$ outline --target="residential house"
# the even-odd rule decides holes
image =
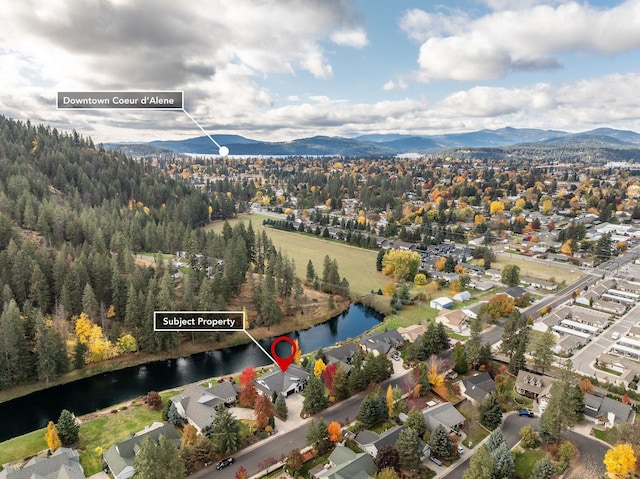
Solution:
[[[412,325],[405,327],[399,327],[397,330],[404,340],[411,343],[415,342],[416,340],[426,332],[426,326],[422,324],[417,325]]]
[[[453,304],[453,302],[450,298],[446,297],[440,297],[434,299],[430,301],[430,307],[435,309],[442,310],[440,309],[450,308]]]
[[[494,281],[501,281],[502,276],[502,272],[499,270],[494,268],[490,268],[490,269],[485,270],[485,275],[488,275]]]
[[[441,310],[441,313],[435,318],[436,322],[442,324],[457,333],[461,333],[467,328],[468,318],[466,314],[463,310]]]
[[[558,286],[556,283],[549,281],[540,279],[525,275],[520,277],[521,283],[537,289],[545,289],[551,291],[557,290]]]
[[[0,479],[85,479],[84,471],[79,459],[79,455],[77,451],[67,448],[59,448],[47,458],[37,456],[32,458],[20,469],[9,466],[0,472]]]
[[[389,354],[395,352],[396,350],[404,341],[404,340],[396,328],[394,330],[382,332],[375,332],[371,334],[367,334],[363,335],[360,341],[360,345],[365,351],[374,353],[375,355],[380,354]]]
[[[640,363],[629,359],[625,357],[605,353],[601,353],[596,359],[596,364],[616,372],[619,373],[619,376],[611,376],[606,378],[611,382],[615,382],[615,384],[621,384],[628,388],[634,380],[636,376],[640,376]]]
[[[112,446],[108,450],[103,453],[103,458],[112,474],[115,479],[128,479],[134,475],[134,461],[141,443],[148,438],[157,443],[161,437],[165,437],[173,441],[178,447],[180,444],[180,436],[173,424],[165,425],[161,423],[154,423],[154,424],[138,434]]]
[[[377,468],[371,456],[366,453],[357,453],[344,446],[338,445],[328,458],[329,463],[328,466],[321,467],[316,471],[312,471],[312,477],[316,479],[343,479],[347,478],[360,479],[373,479],[377,471]]]
[[[404,426],[400,425],[397,425],[379,434],[370,430],[364,430],[357,434],[355,438],[356,444],[364,451],[375,458],[379,450],[388,445],[394,446]],[[422,455],[428,457],[430,453],[428,445],[423,444]],[[406,420],[406,415],[401,415],[401,420],[403,416]]]
[[[568,356],[578,349],[584,346],[586,341],[582,338],[573,335],[567,334],[568,335],[563,335],[558,339],[556,344],[553,349],[554,353],[559,355]]]
[[[357,344],[350,342],[337,347],[332,348],[325,351],[325,357],[327,365],[332,364],[341,365],[345,372],[349,372],[351,369],[351,365],[353,357],[358,349]]]
[[[502,293],[507,295],[515,300],[519,299],[528,294],[526,290],[523,288],[519,286],[515,286],[508,289]]]
[[[184,420],[195,427],[198,432],[212,424],[216,414],[216,407],[223,404],[228,406],[234,403],[237,398],[238,390],[234,384],[230,382],[222,382],[214,387],[205,388],[199,385],[195,384],[189,386],[180,394],[170,398],[175,406],[177,411]]]
[[[303,390],[310,375],[304,369],[297,365],[291,364],[284,373],[280,368],[275,368],[271,372],[267,373],[255,380],[255,385],[259,393],[272,397],[274,392],[277,394],[279,393],[286,397],[292,394],[300,392]]]
[[[468,316],[468,317],[473,319],[477,319],[479,310],[488,302],[485,301],[481,301],[466,307],[461,310]]]
[[[546,376],[537,374],[522,370],[520,370],[516,378],[515,389],[518,394],[534,399],[539,399],[548,395],[554,380],[554,379]]]
[[[604,392],[596,392],[595,394],[585,393],[584,398],[584,409],[585,417],[589,418],[598,424],[604,424],[607,428],[611,428],[618,424],[625,423],[633,423],[635,414],[631,406],[610,398],[606,396]]]
[[[475,404],[479,404],[490,394],[496,390],[496,386],[494,381],[491,377],[488,372],[484,371],[484,372],[460,381],[460,391],[465,397]]]
[[[494,283],[487,281],[481,281],[477,282],[473,282],[473,288],[479,291],[483,292],[488,291],[494,287]]]
[[[468,301],[472,298],[470,292],[466,291],[463,291],[453,296],[453,300],[457,302],[461,302]]]
[[[432,432],[435,430],[438,425],[442,425],[448,432],[457,432],[460,428],[464,426],[465,418],[450,402],[443,402],[427,409],[422,412],[425,419],[428,430]]]

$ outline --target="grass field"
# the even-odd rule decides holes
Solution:
[[[349,282],[353,298],[368,294],[372,289],[376,291],[392,281],[376,270],[376,263],[377,251],[354,247],[342,242],[320,238],[312,235],[283,231],[262,226],[262,221],[270,217],[256,214],[228,220],[232,227],[241,220],[247,224],[251,221],[256,235],[264,230],[272,241],[276,249],[280,249],[295,261],[298,276],[303,280],[306,276],[307,261],[311,260],[318,275],[322,275],[323,262],[326,255],[337,260],[340,275],[346,277]],[[224,222],[216,222],[208,228],[221,233]]]
[[[583,275],[581,271],[578,267],[563,266],[546,260],[529,259],[516,255],[500,253],[497,256],[497,261],[491,263],[492,267],[501,270],[508,264],[514,264],[520,267],[520,275],[534,277],[539,279],[548,280],[555,277],[555,282],[559,284],[564,281],[568,285],[580,279]]]
[[[532,451],[518,452],[515,456],[515,474],[517,478],[522,479],[529,479],[531,471],[535,463],[546,456],[546,452],[538,450],[534,450]]]
[[[134,404],[129,404],[125,408],[115,406],[109,410],[117,410],[117,413],[106,412],[84,422],[80,425],[80,460],[87,477],[98,472],[102,469],[102,452],[126,437],[142,430],[156,421],[161,421],[161,411],[155,411],[150,409],[139,400]],[[32,456],[48,448],[44,438],[45,428],[25,435],[0,443],[0,464],[16,461]],[[178,393],[177,391],[168,391],[161,394],[164,401]]]

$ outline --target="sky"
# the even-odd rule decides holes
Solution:
[[[605,127],[640,131],[640,0],[613,1],[515,0],[451,0],[447,2],[403,0],[0,0],[0,114],[90,136],[97,142],[123,142],[196,137],[203,132],[181,111],[56,110],[57,91],[138,90],[184,90],[185,109],[214,139],[217,134],[236,134],[263,141],[284,141],[318,135],[354,137],[370,133],[423,135],[464,132],[505,127],[551,129],[575,132]]]

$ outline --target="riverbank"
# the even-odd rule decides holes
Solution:
[[[21,397],[56,386],[68,383],[109,372],[158,361],[190,356],[194,354],[230,347],[251,342],[250,338],[243,332],[224,333],[221,340],[184,341],[176,348],[158,353],[144,353],[138,352],[117,357],[110,360],[88,365],[81,369],[71,371],[54,380],[47,383],[38,382],[16,386],[7,390],[0,391],[0,403]],[[301,305],[301,311],[295,315],[283,318],[280,324],[267,327],[250,328],[249,332],[255,339],[263,339],[286,334],[295,331],[301,331],[325,322],[347,310],[351,304],[351,300],[334,297],[334,308],[329,307],[328,295],[305,287],[305,294],[307,301]],[[229,305],[228,310],[240,310],[247,305],[249,296],[243,294]],[[249,318],[256,316],[249,311]]]

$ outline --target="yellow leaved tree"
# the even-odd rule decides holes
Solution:
[[[321,377],[323,373],[326,368],[326,366],[324,362],[321,358],[319,358],[315,361],[314,366],[314,375],[319,378]]]
[[[61,445],[61,441],[58,434],[53,421],[49,421],[45,435],[45,439],[48,447],[51,452],[55,452]]]
[[[615,446],[606,453],[603,461],[610,476],[614,478],[626,478],[635,468],[636,460],[632,446],[626,442]]]

